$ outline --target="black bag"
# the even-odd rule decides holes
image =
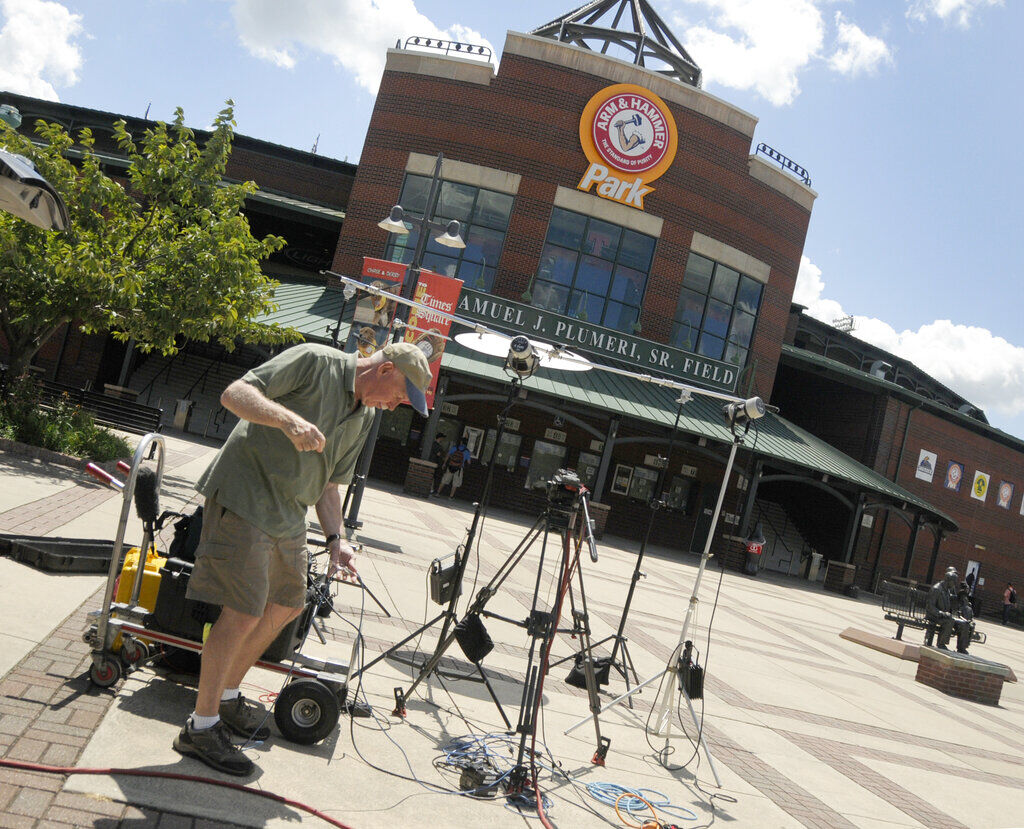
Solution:
[[[168,550],[168,558],[174,558],[184,561],[194,562],[196,550],[200,540],[202,526],[203,506],[198,506],[192,515],[184,515],[174,523],[174,534]]]
[[[1017,594],[1015,590],[1011,588],[1010,593],[1009,600],[1011,604],[1015,604],[1017,600]]]
[[[586,688],[586,676],[582,653],[576,653],[573,667],[564,681],[571,686],[579,688]],[[610,675],[611,657],[593,657],[593,668],[597,685],[602,686],[608,684]]]
[[[465,617],[455,626],[454,635],[462,651],[471,662],[478,663],[494,649],[494,643],[484,626],[478,614],[474,613]]]

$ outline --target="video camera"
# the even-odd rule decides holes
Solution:
[[[546,490],[547,500],[553,506],[563,509],[571,509],[576,506],[577,501],[585,488],[582,484],[576,472],[570,469],[558,469],[544,485]]]

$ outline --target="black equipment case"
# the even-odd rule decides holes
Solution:
[[[205,623],[216,621],[220,613],[220,607],[185,597],[193,566],[192,562],[170,557],[160,571],[161,577],[154,612],[145,618],[145,627],[183,637],[202,643]],[[263,660],[278,662],[285,660],[300,649],[305,640],[318,606],[312,587],[307,593],[306,603],[302,613],[283,628],[262,656]]]

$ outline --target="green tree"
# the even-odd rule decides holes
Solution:
[[[275,307],[272,300],[276,283],[261,272],[260,262],[285,244],[278,236],[255,239],[241,210],[245,197],[258,189],[254,183],[226,184],[223,179],[233,137],[233,105],[230,100],[216,118],[206,143],[199,147],[179,107],[171,124],[159,123],[136,140],[121,119],[113,125],[114,142],[130,163],[121,182],[103,173],[91,130],[81,130],[77,143],[59,124],[36,122],[37,143],[0,123],[0,146],[29,158],[67,203],[71,221],[67,232],[43,231],[6,213],[0,213],[0,329],[7,343],[9,368],[14,376],[20,376],[40,347],[64,324],[78,321],[84,332],[109,332],[122,342],[133,338],[138,349],[173,354],[183,338],[202,341],[216,340],[230,350],[236,340],[277,343],[300,338],[296,331],[253,321]]]

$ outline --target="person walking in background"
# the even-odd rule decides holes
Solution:
[[[430,448],[428,460],[435,464],[435,468],[432,479],[431,496],[437,492],[438,486],[439,475],[443,474],[445,455],[444,436],[439,434],[435,436],[434,440]]]
[[[1009,620],[1010,607],[1015,604],[1017,599],[1015,588],[1012,583],[1008,583],[1003,596],[1003,601],[1002,624],[1006,625]]]
[[[472,456],[466,444],[465,438],[461,438],[456,446],[451,447],[445,465],[445,470],[438,491],[438,495],[442,494],[445,486],[450,485],[449,498],[453,498],[456,491],[462,484],[464,469],[470,461]]]

